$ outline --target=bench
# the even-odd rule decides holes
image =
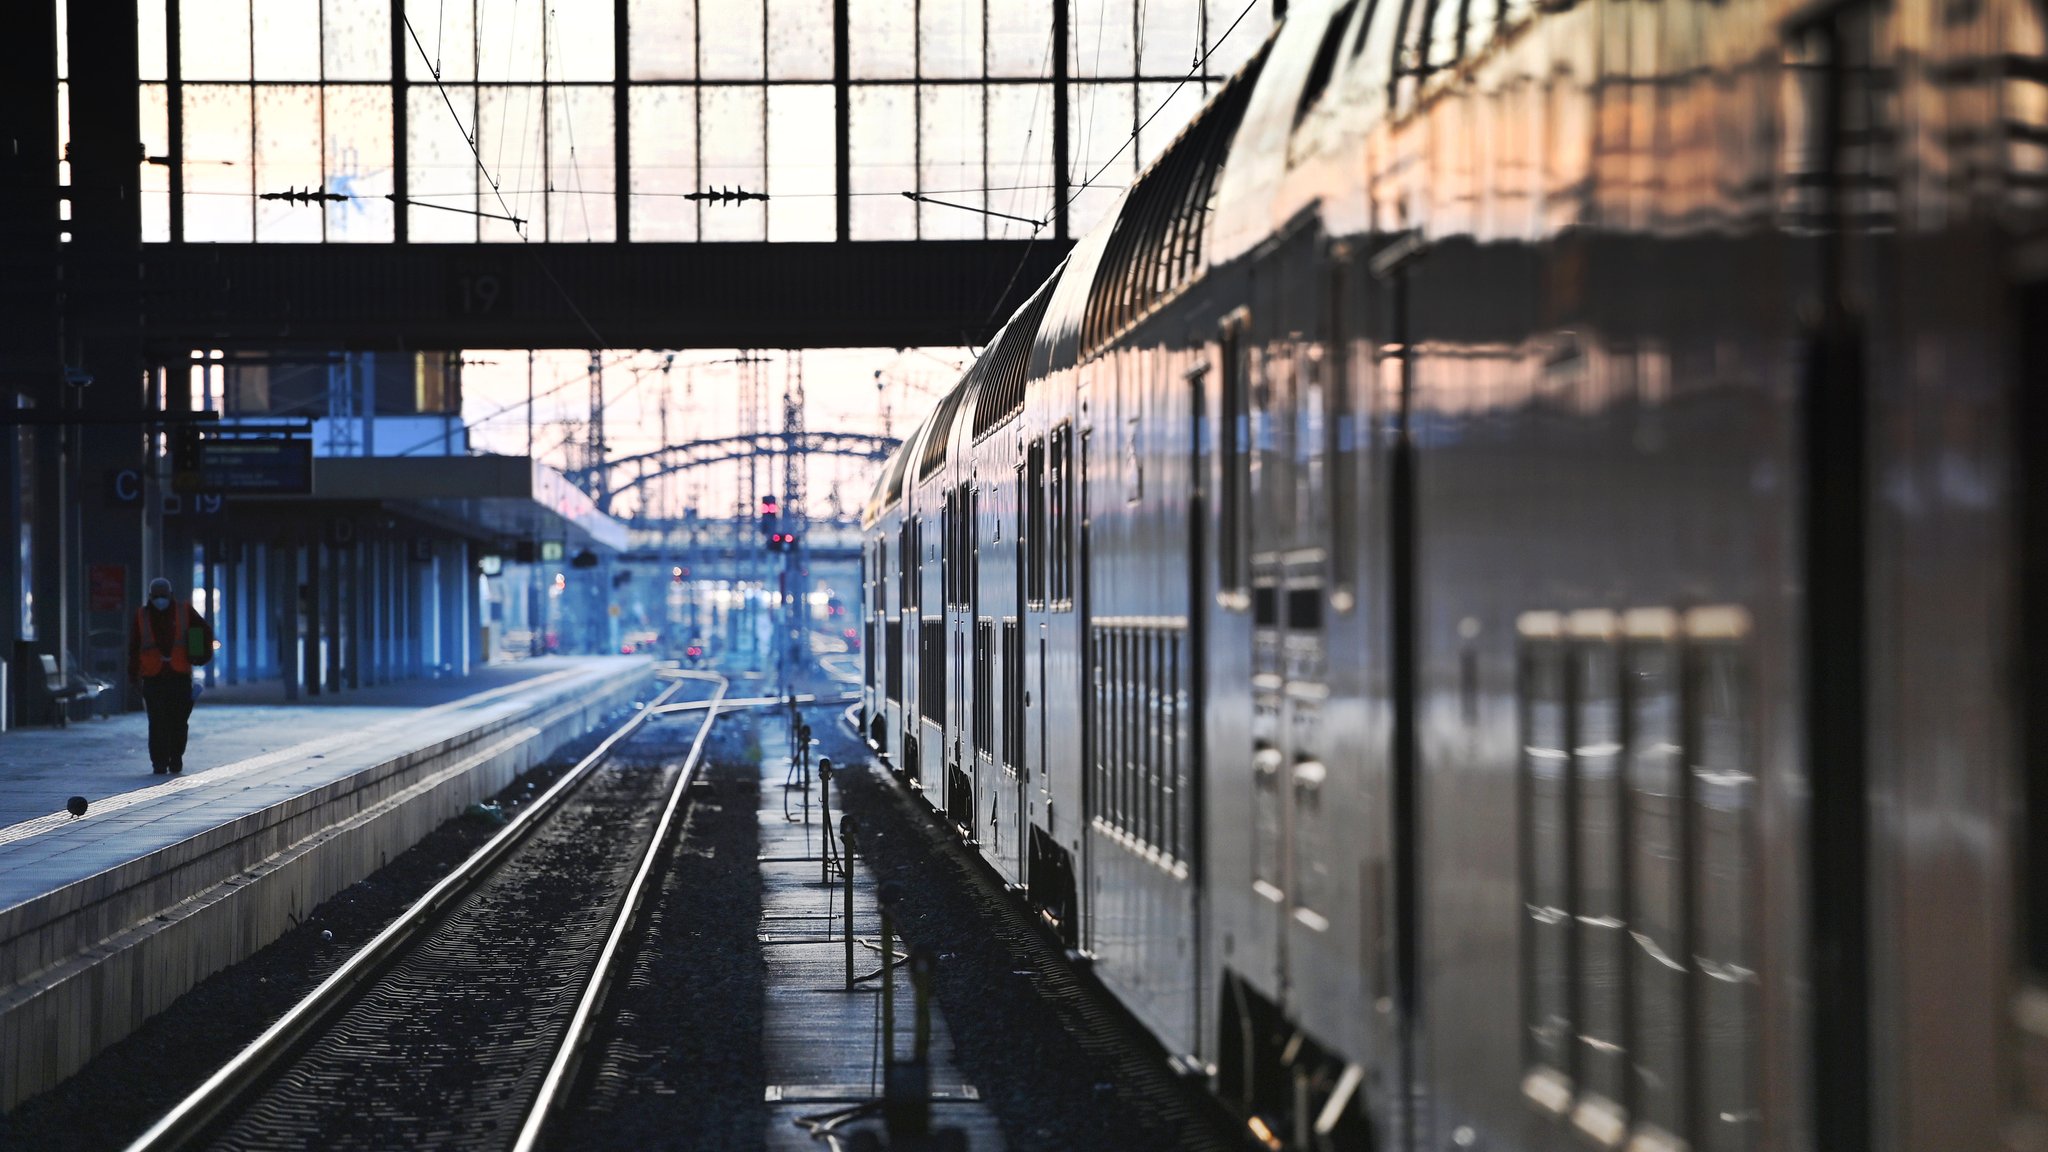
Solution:
[[[55,707],[57,727],[68,726],[69,705],[76,700],[94,701],[111,687],[107,682],[75,672],[68,679],[61,671],[56,656],[41,653],[38,658],[41,665],[44,686]]]

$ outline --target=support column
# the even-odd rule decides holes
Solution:
[[[1070,0],[1052,0],[1052,12],[1054,49],[1052,55],[1054,170],[1054,223],[1056,240],[1067,240],[1070,234],[1068,204],[1070,197],[1070,98],[1069,90],[1070,68]]]
[[[134,20],[107,20],[106,5],[92,0],[62,0],[67,3],[71,186],[71,243],[62,247],[62,305],[60,353],[74,386],[55,385],[48,407],[90,408],[96,416],[140,417],[150,400],[143,353],[139,247],[141,227],[137,141],[141,139],[138,102],[137,33]],[[122,631],[128,606],[138,600],[143,580],[164,570],[184,590],[191,581],[191,570],[159,568],[165,557],[145,552],[143,509],[134,505],[116,508],[106,485],[119,469],[152,470],[142,424],[79,428],[49,439],[53,459],[62,458],[62,517],[49,523],[62,531],[56,587],[37,589],[39,603],[48,595],[53,619],[47,640],[63,659],[87,655],[88,630]],[[122,611],[90,616],[84,590],[87,571],[92,564],[120,565],[126,572]],[[31,5],[55,13],[48,0]],[[53,499],[59,487],[44,490]]]
[[[842,243],[850,240],[850,95],[851,91],[849,57],[850,29],[849,0],[833,0],[833,73],[835,94],[835,239]]]

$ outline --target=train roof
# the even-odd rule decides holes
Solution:
[[[1274,38],[1270,37],[1226,82],[1152,164],[1127,188],[1108,220],[1084,237],[1070,254],[1065,275],[1059,277],[1032,353],[1030,376],[1035,379],[1079,363],[1199,277],[1209,265],[1208,236],[1215,192],[1233,154],[1232,143],[1252,94],[1258,85]]]

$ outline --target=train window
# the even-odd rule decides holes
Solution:
[[[897,586],[894,606],[899,613],[910,605],[909,581],[913,563],[909,540],[910,534],[910,518],[906,515],[898,527],[895,545],[898,562],[896,576]]]
[[[1345,305],[1346,251],[1340,248],[1332,252],[1332,267],[1328,276],[1326,380],[1327,409],[1326,426],[1328,465],[1327,505],[1330,528],[1330,568],[1331,600],[1340,612],[1349,610],[1354,598],[1352,587],[1356,574],[1355,484],[1358,476],[1355,456],[1359,449],[1350,388],[1350,340]]]
[[[1454,66],[1463,55],[1467,0],[1435,0],[1431,11],[1424,67],[1431,71]],[[1483,4],[1487,0],[1470,0],[1474,4]]]
[[[1349,1],[1332,14],[1307,75],[1293,116],[1298,125],[1324,91],[1331,77],[1344,34],[1357,8],[1358,0]]]
[[[920,714],[926,719],[943,725],[945,717],[945,620],[941,617],[920,620],[919,650],[919,692]]]
[[[1323,600],[1321,588],[1315,586],[1289,588],[1287,595],[1287,626],[1290,630],[1312,632],[1320,631],[1322,624],[1322,612]]]
[[[1166,752],[1163,762],[1166,766],[1167,792],[1166,800],[1167,828],[1165,845],[1175,860],[1188,860],[1187,844],[1184,838],[1182,805],[1189,801],[1189,766],[1183,752],[1181,728],[1183,710],[1181,668],[1181,635],[1175,632],[1168,635],[1167,662],[1165,678],[1163,736]]]
[[[1604,1146],[1642,1148],[1746,1152],[1755,1145],[1758,982],[1753,925],[1757,902],[1755,828],[1756,787],[1746,694],[1746,616],[1740,609],[1716,606],[1678,614],[1665,609],[1524,614],[1518,622],[1521,862],[1525,908],[1522,955],[1526,1097]]]
[[[1538,1106],[1562,1115],[1570,1108],[1576,1019],[1572,1004],[1575,935],[1569,888],[1571,849],[1568,701],[1560,618],[1556,613],[1530,612],[1518,619],[1522,885],[1525,914],[1522,933],[1525,1093]]]
[[[1220,472],[1218,491],[1219,520],[1217,538],[1219,565],[1219,593],[1227,605],[1240,606],[1248,586],[1245,525],[1251,451],[1249,401],[1244,361],[1243,338],[1245,319],[1241,313],[1224,322],[1219,335],[1220,411],[1217,443]]]
[[[963,539],[963,552],[965,560],[965,585],[962,602],[972,612],[979,612],[979,546],[978,491],[973,484],[962,485],[964,510],[962,517]]]
[[[1630,1100],[1638,1130],[1669,1138],[1646,1143],[1667,1148],[1687,1130],[1685,1012],[1690,963],[1684,924],[1688,923],[1686,786],[1682,773],[1675,613],[1660,609],[1629,611],[1624,621],[1623,682],[1628,732],[1623,767],[1627,797],[1628,859],[1629,986],[1632,994],[1629,1051],[1632,1079]]]
[[[1383,94],[1390,84],[1393,53],[1392,45],[1406,9],[1405,0],[1368,0],[1368,7],[1358,26],[1350,51],[1358,62],[1354,65],[1359,71],[1359,90],[1370,93],[1377,90]]]
[[[942,494],[939,519],[940,547],[938,560],[940,565],[942,602],[945,607],[951,608],[959,603],[957,591],[960,552],[957,545],[957,508],[953,492],[949,490]]]
[[[1073,429],[1069,422],[1052,429],[1048,447],[1048,597],[1055,606],[1070,606],[1073,598],[1072,565],[1075,509],[1073,503],[1074,484]]]
[[[1627,1051],[1625,1044],[1623,992],[1628,936],[1622,887],[1623,861],[1621,794],[1618,777],[1622,738],[1618,657],[1615,641],[1616,619],[1610,611],[1573,612],[1569,620],[1570,697],[1573,707],[1569,765],[1576,851],[1571,909],[1576,937],[1575,1085],[1579,1093],[1574,1124],[1607,1147],[1619,1144],[1627,1123],[1619,1105],[1626,1099]]]
[[[1004,765],[1013,771],[1022,772],[1024,764],[1024,668],[1022,639],[1019,619],[1006,617],[1002,623],[1001,652],[1003,687],[1003,712],[1000,756]]]
[[[976,621],[972,670],[973,680],[973,746],[980,759],[992,759],[994,752],[994,720],[993,653],[995,624],[992,619],[983,618]]]
[[[1754,1054],[1759,980],[1751,926],[1758,900],[1754,845],[1757,781],[1753,770],[1743,649],[1748,620],[1737,608],[1710,608],[1687,612],[1686,751],[1696,852],[1693,891],[1696,900],[1695,957],[1702,978],[1696,982],[1701,1130],[1694,1146],[1702,1152],[1742,1152],[1752,1147],[1758,1120]]]
[[[1089,774],[1091,817],[1125,844],[1163,867],[1175,867],[1184,861],[1183,815],[1189,784],[1183,752],[1184,709],[1180,679],[1181,629],[1170,626],[1120,624],[1096,626],[1091,631],[1095,723],[1093,727]]]
[[[1027,600],[1035,606],[1043,606],[1047,593],[1047,548],[1048,530],[1046,442],[1042,437],[1032,441],[1027,451],[1027,470],[1028,524],[1025,534],[1027,589]]]
[[[903,646],[903,621],[899,618],[887,620],[884,628],[886,651],[883,657],[885,674],[885,698],[901,707],[903,700],[903,674],[906,658]]]
[[[1488,45],[1501,21],[1501,10],[1504,0],[1468,0],[1464,16],[1464,26],[1460,34],[1461,56],[1472,56]]]

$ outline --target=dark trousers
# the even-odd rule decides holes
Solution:
[[[166,672],[142,680],[142,695],[149,722],[148,741],[152,767],[181,769],[189,731],[189,719],[193,706],[191,675]]]

